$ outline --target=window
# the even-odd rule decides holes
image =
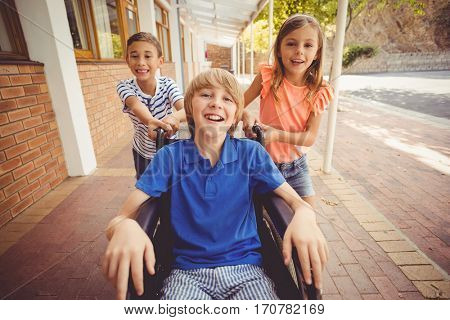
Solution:
[[[2,0],[0,3],[0,60],[28,60],[28,54],[18,14],[13,0]]]
[[[170,37],[168,17],[168,12],[155,3],[155,12],[158,38],[161,44],[163,52],[163,55],[166,61],[172,61],[171,51],[170,44]]]
[[[130,1],[128,1],[128,2],[124,7],[124,15],[126,23],[127,31],[127,38],[134,34],[138,32],[138,25],[137,8],[135,4],[134,5],[134,0]]]
[[[87,17],[86,9],[82,1],[76,0],[65,0],[66,9],[69,23],[69,26],[72,38],[73,44],[77,57],[93,58],[93,52],[88,30]]]
[[[114,59],[119,59],[125,56],[126,41],[128,37],[139,31],[137,13],[137,6],[134,0],[65,0],[65,2],[72,39],[77,58]]]

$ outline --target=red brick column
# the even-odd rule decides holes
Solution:
[[[131,129],[131,122],[128,116],[122,112],[122,103],[117,93],[116,88],[117,83],[121,80],[127,79],[133,77],[125,62],[103,63],[95,62],[79,62],[78,65],[79,76],[83,93],[90,131],[96,156],[97,156],[126,132]]]
[[[0,204],[0,227],[38,200],[68,177],[62,147],[42,64],[36,64],[27,65],[0,65]]]

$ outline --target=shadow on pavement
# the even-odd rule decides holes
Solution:
[[[382,89],[364,89],[349,91],[345,91],[345,93],[358,97],[388,104],[397,107],[438,117],[450,119],[450,94],[437,94],[418,92],[407,90],[394,90],[396,89],[389,90],[384,88]]]

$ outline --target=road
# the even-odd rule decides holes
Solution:
[[[379,102],[401,108],[422,113],[433,116],[450,119],[450,71],[434,71],[430,72],[381,73],[377,74],[359,75],[342,75],[340,83],[340,88],[344,94]]]

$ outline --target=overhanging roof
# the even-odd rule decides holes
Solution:
[[[209,1],[205,0],[179,0],[180,14],[188,24],[195,26],[198,33],[206,42],[216,44],[222,46],[231,47],[235,42],[238,36],[259,13],[264,7],[269,0],[213,0]]]

